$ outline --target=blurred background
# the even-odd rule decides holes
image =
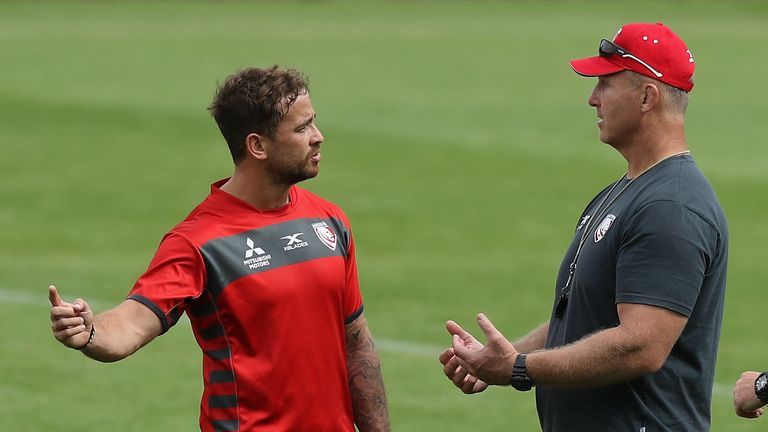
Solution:
[[[47,2],[2,2],[0,8],[0,297],[4,330],[0,338],[0,431],[196,430],[201,386],[201,356],[185,321],[132,357],[116,364],[98,364],[58,345],[50,334],[46,286],[55,282],[64,298],[85,297],[100,311],[119,303],[146,267],[161,237],[209,193],[209,184],[230,174],[232,165],[227,148],[207,110],[217,83],[240,67],[277,65],[302,69],[310,78],[313,101],[325,139],[321,176],[302,185],[342,206],[352,221],[367,315],[382,357],[394,431],[539,430],[533,395],[497,387],[475,396],[463,396],[443,375],[436,356],[450,342],[443,323],[452,318],[477,332],[473,316],[481,310],[512,340],[549,318],[557,269],[580,213],[596,192],[623,174],[627,165],[617,152],[598,141],[595,111],[585,103],[596,81],[573,74],[566,60],[595,54],[600,38],[611,38],[622,23],[664,21],[688,43],[698,66],[688,114],[687,136],[693,155],[716,189],[730,222],[731,248],[728,291],[713,398],[713,431],[762,431],[768,429],[768,419],[744,420],[732,414],[731,387],[743,370],[768,370],[768,341],[764,338],[768,185],[768,109],[765,84],[768,6],[765,1],[646,1],[633,3],[596,1],[483,1]]]

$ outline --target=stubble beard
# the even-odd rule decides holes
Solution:
[[[308,179],[316,177],[319,172],[319,166],[313,166],[312,162],[308,160],[304,160],[301,164],[287,165],[283,163],[275,163],[277,164],[267,166],[267,171],[274,184],[285,186],[291,186]]]

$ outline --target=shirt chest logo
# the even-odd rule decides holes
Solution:
[[[582,217],[580,222],[576,230],[578,231],[581,230],[590,218],[592,216],[588,215],[584,215],[586,216]]]
[[[267,254],[261,247],[257,246],[255,242],[250,238],[246,238],[245,259],[242,264],[250,269],[254,269],[269,266],[272,259],[271,254]]]
[[[616,217],[616,216],[612,214],[608,214],[603,220],[597,227],[594,233],[594,242],[596,243],[600,241],[606,234],[612,225]]]
[[[312,226],[317,236],[321,242],[331,250],[335,250],[337,243],[337,237],[333,230],[324,222],[319,222],[317,223],[313,223]]]
[[[310,244],[299,237],[305,233],[299,232],[300,233],[295,233],[291,235],[281,237],[281,239],[286,240],[287,244],[283,248],[284,251],[288,251],[300,248],[306,247]]]

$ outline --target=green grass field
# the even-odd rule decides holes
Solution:
[[[304,186],[342,205],[353,222],[367,315],[381,351],[394,431],[538,431],[533,395],[498,387],[471,397],[462,395],[444,378],[436,356],[450,342],[442,326],[446,318],[470,325],[477,311],[486,312],[509,338],[518,337],[546,319],[551,303],[555,273],[577,217],[593,194],[625,171],[624,160],[597,138],[595,111],[585,103],[595,81],[574,75],[566,60],[595,53],[599,39],[612,36],[623,22],[662,21],[681,35],[692,49],[698,66],[687,122],[689,146],[718,193],[729,218],[732,239],[729,283],[713,401],[713,431],[767,431],[768,419],[744,420],[733,415],[729,390],[743,369],[768,369],[768,341],[764,338],[768,186],[768,138],[766,93],[768,6],[765,2],[649,1],[628,5],[608,1],[480,2],[275,1],[251,2],[5,2],[0,5],[0,224],[0,300],[4,330],[0,340],[0,431],[195,431],[201,387],[200,356],[188,325],[182,323],[131,358],[117,364],[98,364],[60,346],[50,335],[46,286],[56,282],[64,298],[87,297],[100,311],[120,302],[145,268],[162,235],[206,195],[211,182],[229,175],[232,161],[206,110],[217,82],[237,68],[253,65],[296,66],[309,74],[318,121],[326,136],[321,175]]]

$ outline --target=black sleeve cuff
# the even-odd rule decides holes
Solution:
[[[160,321],[162,328],[162,333],[167,332],[170,327],[165,315],[159,307],[153,302],[145,297],[137,294],[130,295],[127,299],[136,301],[142,304],[148,308],[157,316]]]
[[[347,325],[355,321],[358,317],[362,315],[364,309],[364,305],[361,305],[356,311],[345,319],[345,325]]]

